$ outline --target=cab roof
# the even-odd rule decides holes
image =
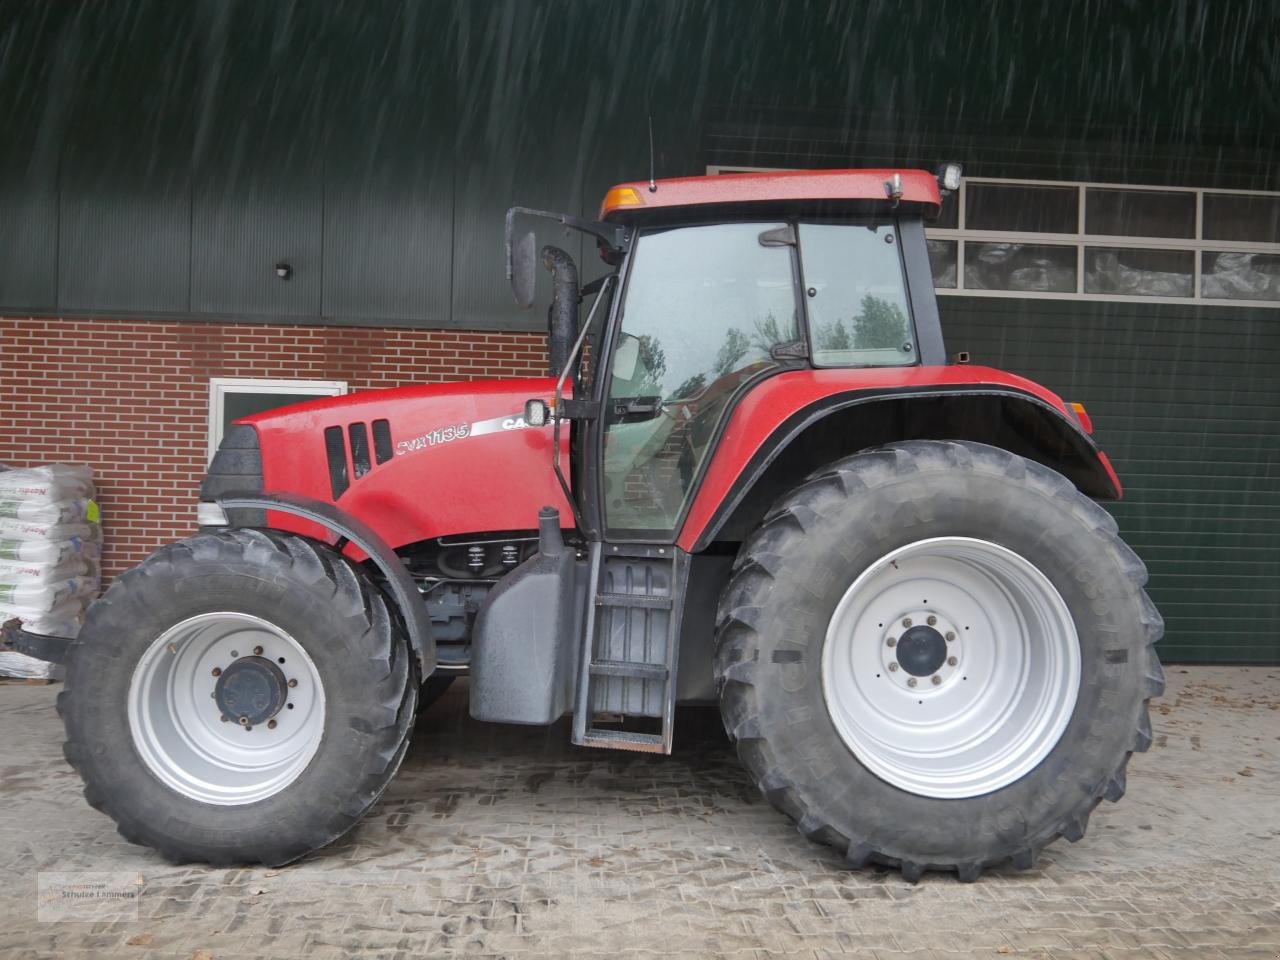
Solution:
[[[630,214],[684,207],[722,204],[843,201],[885,201],[889,199],[888,187],[895,173],[901,177],[902,202],[932,206],[934,213],[941,202],[938,185],[934,175],[922,170],[894,169],[836,169],[712,175],[658,180],[654,191],[647,180],[616,185],[608,191],[601,206],[600,220],[617,219]]]

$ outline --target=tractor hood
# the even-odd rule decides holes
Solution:
[[[548,399],[554,394],[554,379],[540,378],[424,385],[363,392],[293,405],[238,420],[236,425],[253,429],[261,458],[261,492],[293,493],[330,503],[366,522],[392,547],[446,535],[536,528],[539,508],[549,505],[572,517],[552,469],[552,426],[528,427],[522,417],[526,399]],[[272,513],[269,526],[321,537],[321,528],[297,518]],[[201,499],[231,491],[217,479],[222,450],[213,462]],[[254,440],[241,428],[236,443],[242,448]],[[567,456],[568,430],[561,432]],[[223,449],[232,443],[230,432]]]

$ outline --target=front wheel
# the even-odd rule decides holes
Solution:
[[[363,572],[325,546],[303,538],[255,530],[228,530],[204,534],[163,548],[120,578],[92,608],[68,662],[66,685],[57,702],[68,734],[64,753],[83,778],[87,801],[113,818],[125,839],[153,847],[171,861],[281,865],[327,844],[349,830],[386,787],[407,750],[419,687],[411,650],[375,585]]]
[[[1055,472],[996,448],[965,442],[913,441],[852,456],[820,472],[780,501],[743,547],[720,606],[716,664],[724,719],[746,765],[770,801],[796,819],[803,834],[838,847],[852,863],[883,862],[916,879],[926,868],[954,870],[965,880],[1006,859],[1030,868],[1042,847],[1060,836],[1080,840],[1090,812],[1101,799],[1120,799],[1128,756],[1151,742],[1146,700],[1163,690],[1163,676],[1152,648],[1163,624],[1143,590],[1145,567],[1117,536],[1114,520]]]

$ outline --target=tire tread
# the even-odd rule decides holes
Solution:
[[[1148,578],[1144,563],[1120,538],[1115,519],[1098,504],[1078,493],[1069,480],[1049,468],[1001,449],[964,441],[905,441],[846,457],[817,471],[776,503],[759,527],[748,536],[735,560],[717,615],[715,673],[727,734],[736,742],[738,754],[769,803],[793,818],[804,836],[837,846],[843,843],[846,863],[855,867],[875,862],[898,867],[906,881],[916,882],[927,868],[955,871],[962,881],[975,881],[983,870],[1005,860],[1004,856],[985,861],[919,863],[886,855],[872,838],[847,838],[808,809],[799,790],[777,777],[769,743],[761,731],[755,699],[755,657],[760,647],[757,631],[758,614],[788,550],[804,550],[802,541],[814,518],[821,518],[823,502],[834,490],[842,501],[921,470],[951,470],[961,467],[1025,483],[1047,498],[1069,501],[1073,513],[1108,544],[1141,599],[1141,621],[1146,632],[1146,698],[1141,706],[1131,749],[1112,774],[1096,785],[1078,808],[1029,845],[1008,856],[1019,871],[1033,868],[1043,847],[1061,837],[1073,843],[1084,836],[1090,814],[1101,800],[1118,801],[1125,791],[1125,769],[1132,752],[1143,752],[1152,744],[1148,701],[1164,691],[1164,676],[1153,647],[1163,634],[1163,620],[1143,588]]]

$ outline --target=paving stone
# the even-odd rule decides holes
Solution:
[[[761,798],[716,730],[718,717],[681,711],[675,756],[667,758],[588,751],[571,747],[566,723],[544,730],[480,725],[468,719],[463,684],[425,714],[400,774],[363,825],[333,848],[282,870],[178,867],[121,840],[110,821],[84,804],[79,779],[62,761],[53,687],[0,686],[0,876],[0,942],[4,958],[190,957],[202,949],[218,960],[313,960],[466,955],[514,960],[618,960],[872,957],[929,960],[1014,957],[1047,960],[1277,960],[1280,956],[1280,671],[1257,668],[1173,668],[1150,753],[1133,758],[1123,803],[1098,807],[1083,842],[1051,846],[1033,872],[996,868],[972,885],[932,874],[914,886],[884,868],[847,871],[834,852],[807,842]],[[37,877],[50,871],[110,871],[141,879],[135,917],[119,922],[41,922],[37,916]],[[1256,775],[1223,780],[1248,764]]]

